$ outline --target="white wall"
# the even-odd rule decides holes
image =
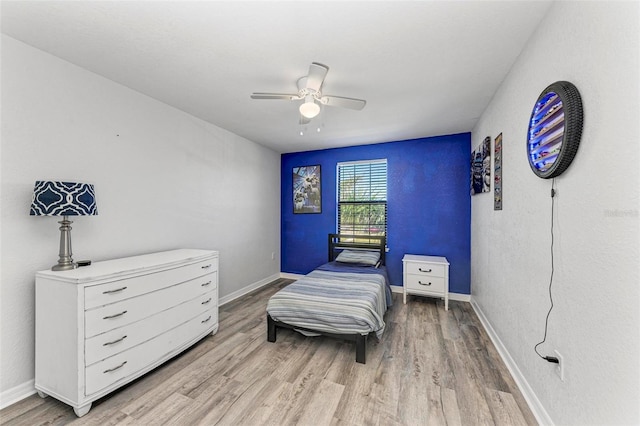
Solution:
[[[503,134],[503,211],[493,211],[492,195],[482,194],[472,198],[472,299],[492,327],[531,393],[542,422],[562,425],[611,424],[640,424],[639,404],[640,398],[639,188],[640,92],[639,42],[640,2],[565,2],[555,3],[519,58],[474,129],[472,146],[479,144],[485,136]],[[554,372],[554,365],[540,359],[532,349],[543,337],[545,316],[549,307],[551,197],[551,181],[538,178],[530,171],[525,150],[528,119],[537,97],[546,86],[558,80],[567,80],[575,84],[581,93],[584,106],[584,129],[580,147],[574,162],[565,173],[556,179],[557,190],[555,220],[555,271],[552,288],[555,305],[550,317],[547,342],[539,349],[547,356],[558,350],[564,358],[565,378],[563,383]]]
[[[1,257],[1,302],[0,392],[7,398],[28,388],[34,376],[34,273],[57,263],[59,235],[57,218],[28,216],[34,182],[41,179],[89,182],[95,185],[99,216],[75,218],[72,233],[74,259],[101,260],[183,247],[220,250],[220,296],[229,298],[244,288],[278,276],[280,252],[280,158],[279,154],[99,76],[3,35],[2,40],[2,58]]]

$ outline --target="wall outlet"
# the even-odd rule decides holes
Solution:
[[[564,374],[564,369],[565,367],[564,360],[561,354],[556,350],[554,350],[555,355],[558,359],[559,363],[555,365],[556,374],[560,377],[561,381],[563,381],[563,383],[565,379]]]
[[[271,259],[274,260],[275,258],[275,252],[272,252],[271,255]]]

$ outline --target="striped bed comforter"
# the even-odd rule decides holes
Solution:
[[[270,298],[267,307],[268,314],[275,320],[292,325],[322,332],[341,334],[367,334],[374,331],[379,338],[383,334],[385,327],[383,317],[387,307],[387,292],[386,273],[367,273],[339,272],[323,270],[314,271],[279,291]]]

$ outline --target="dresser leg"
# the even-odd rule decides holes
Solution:
[[[213,330],[212,330],[210,334],[211,336],[215,335],[218,331],[219,327],[219,324],[216,324],[216,325]]]
[[[75,413],[77,417],[81,417],[85,415],[90,411],[92,404],[93,403],[88,403],[88,404],[77,408],[75,407],[73,408]]]

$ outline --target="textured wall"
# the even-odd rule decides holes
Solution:
[[[29,217],[29,206],[35,180],[42,179],[86,181],[95,185],[99,216],[75,218],[72,232],[74,259],[100,260],[182,247],[220,250],[220,296],[224,297],[249,285],[279,273],[280,204],[280,155],[272,151],[8,37],[2,36],[2,84],[1,245],[1,392],[34,379],[34,273],[57,262],[59,232],[55,217]]]
[[[472,197],[472,297],[483,311],[553,422],[560,425],[609,424],[639,424],[640,379],[639,256],[639,100],[639,2],[556,2],[498,91],[473,132],[473,146],[486,137],[503,133],[503,173],[504,211],[494,212],[491,197]],[[543,337],[545,317],[549,308],[551,198],[551,181],[538,178],[530,170],[525,152],[527,125],[532,108],[539,94],[548,84],[559,80],[573,81],[581,93],[584,106],[584,129],[581,144],[573,163],[565,173],[556,179],[557,191],[555,211],[555,270],[552,289],[555,306],[550,317],[547,343],[539,348],[547,356],[558,350],[564,358],[566,379],[563,383],[554,372],[554,365],[540,359],[532,349]]]
[[[306,274],[319,265],[327,261],[327,234],[336,232],[336,166],[338,162],[387,158],[388,172],[388,246],[387,263],[391,284],[402,286],[402,258],[405,253],[439,255],[447,257],[450,263],[450,292],[469,294],[470,252],[470,230],[469,159],[470,134],[453,135],[371,145],[288,154],[282,155],[282,239],[282,272]],[[292,167],[320,164],[322,173],[322,214],[293,214],[292,177]]]

